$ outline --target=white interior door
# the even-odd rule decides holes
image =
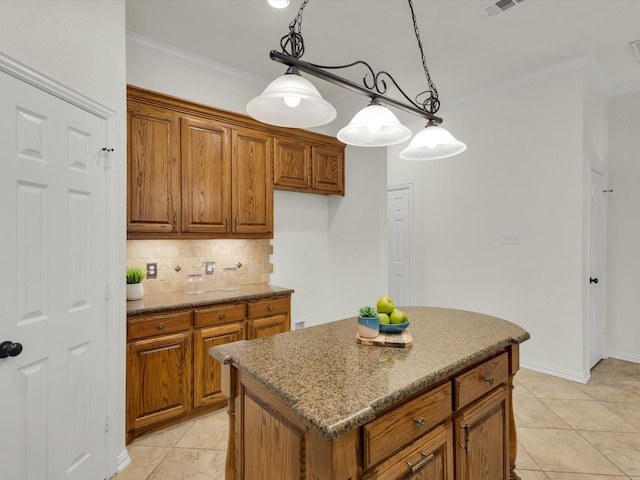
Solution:
[[[22,344],[23,350],[19,355],[0,358],[0,411],[3,432],[0,436],[1,478],[24,480],[59,479],[95,480],[105,478],[106,330],[106,215],[105,120],[0,71],[0,205],[3,213],[2,244],[0,251],[0,306],[0,340]],[[5,349],[5,353],[16,354],[17,348]]]
[[[590,368],[599,362],[605,355],[604,295],[605,251],[605,203],[604,194],[605,186],[604,175],[591,169],[590,176],[590,206],[589,237],[589,294],[588,331]]]
[[[400,185],[388,187],[387,200],[388,242],[388,271],[389,295],[394,301],[396,305],[405,306],[413,305],[412,262],[413,215],[412,211],[413,199],[413,185]]]

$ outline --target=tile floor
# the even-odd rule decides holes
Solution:
[[[515,376],[514,405],[519,444],[517,471],[523,480],[640,480],[640,365],[613,359],[605,359],[592,370],[591,380],[585,385],[524,369]],[[227,437],[227,414],[222,410],[136,439],[128,448],[132,463],[112,480],[223,480]]]

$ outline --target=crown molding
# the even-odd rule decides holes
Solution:
[[[264,78],[229,66],[164,43],[158,41],[129,30],[126,31],[126,46],[140,50],[195,69],[227,78],[234,81],[239,81],[263,88],[270,83],[270,80]]]
[[[613,89],[612,96],[616,97],[634,93],[640,92],[640,81],[631,82],[621,85],[617,86]]]

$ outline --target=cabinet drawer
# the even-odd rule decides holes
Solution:
[[[446,383],[398,407],[367,424],[363,427],[364,447],[364,470],[374,465],[389,455],[390,449],[394,450],[408,444],[424,434],[437,425],[443,422],[452,413],[451,384]]]
[[[454,378],[455,408],[459,409],[485,394],[500,384],[507,382],[508,378],[508,353],[505,352],[494,358],[489,360]]]
[[[453,473],[453,439],[451,423],[437,427],[430,433],[422,437],[387,460],[364,474],[363,480],[417,479],[454,480]]]
[[[136,317],[130,317],[128,320],[128,332],[127,336],[128,340],[137,339],[146,337],[166,334],[190,329],[192,324],[192,311],[182,311],[155,315]]]
[[[239,305],[228,305],[196,310],[194,313],[195,317],[194,322],[196,328],[221,324],[232,322],[243,321],[246,317],[246,306],[243,304]]]
[[[290,297],[275,297],[248,303],[248,318],[253,318],[264,317],[279,314],[288,314],[290,307]]]

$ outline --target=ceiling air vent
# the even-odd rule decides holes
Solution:
[[[640,63],[640,40],[636,40],[638,41],[631,42],[630,45],[639,63]]]
[[[516,6],[525,0],[498,0],[497,2],[489,4],[489,5],[481,9],[480,11],[482,15],[488,18],[492,18],[497,16],[503,13],[509,9]]]

